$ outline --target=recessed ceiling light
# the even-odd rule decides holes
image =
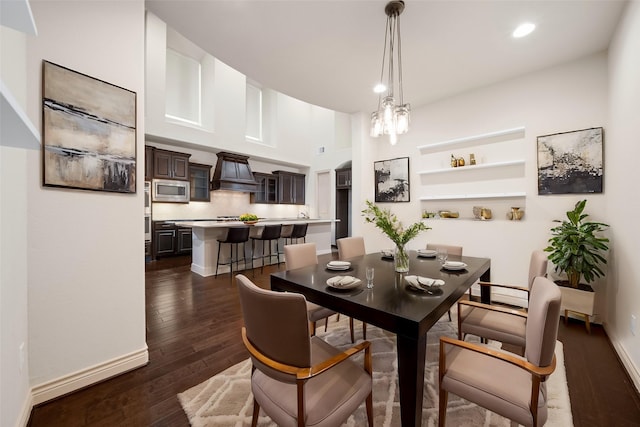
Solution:
[[[532,23],[527,22],[520,25],[516,28],[512,34],[513,38],[520,38],[526,36],[532,32],[533,32],[536,26]]]

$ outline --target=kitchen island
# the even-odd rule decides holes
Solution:
[[[241,221],[178,221],[174,224],[183,227],[190,227],[192,231],[192,258],[191,271],[205,277],[215,274],[218,251],[218,239],[224,239],[229,227],[236,227],[246,225]],[[280,224],[284,226],[302,222],[308,223],[306,242],[316,243],[318,255],[331,252],[331,224],[337,220],[326,219],[285,218],[283,219],[269,219],[261,220],[257,223],[250,225],[251,229],[250,236],[260,235],[262,229],[265,225]],[[230,245],[222,245],[221,261],[227,262],[230,255]],[[245,246],[245,259],[251,259],[251,238]],[[229,265],[220,265],[218,274],[229,272]],[[261,255],[261,245],[256,245],[255,257]],[[271,249],[275,254],[275,246]],[[283,244],[280,245],[282,251]],[[256,266],[260,265],[259,261]]]

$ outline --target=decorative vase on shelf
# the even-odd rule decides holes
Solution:
[[[398,272],[404,273],[409,271],[409,256],[407,251],[404,245],[396,245],[394,255],[394,261],[395,271]]]

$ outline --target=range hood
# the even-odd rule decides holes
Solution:
[[[225,190],[247,192],[256,192],[258,184],[255,180],[248,162],[248,156],[241,155],[225,152],[217,153],[218,158],[211,183],[212,190]]]

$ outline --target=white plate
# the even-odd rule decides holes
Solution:
[[[327,264],[333,267],[350,267],[351,263],[348,261],[337,261],[333,260],[335,261],[331,261]]]
[[[335,276],[328,279],[326,283],[330,287],[335,289],[344,290],[351,289],[359,286],[362,282],[361,280],[355,277],[351,276]],[[339,284],[340,281],[345,278],[349,278],[353,280],[348,283],[343,285]]]
[[[462,270],[466,268],[467,264],[463,262],[453,261],[448,261],[444,263],[443,268],[447,269],[448,270]]]
[[[331,265],[330,263],[326,265],[326,267],[327,269],[337,271],[343,271],[348,270],[351,268],[350,265],[342,266]]]
[[[381,250],[381,254],[382,258],[393,259],[394,257],[394,251],[389,249],[384,249],[386,250]]]
[[[419,257],[435,257],[437,253],[437,251],[436,250],[432,250],[420,249],[417,251]]]

